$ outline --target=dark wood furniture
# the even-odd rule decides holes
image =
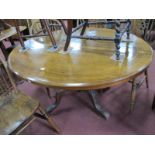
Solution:
[[[61,27],[62,26],[66,35],[66,42],[64,46],[64,51],[67,51],[71,40],[71,38],[85,39],[90,40],[96,40],[109,41],[113,41],[115,44],[116,61],[120,59],[120,44],[122,37],[126,31],[127,35],[126,38],[129,39],[131,25],[131,21],[129,19],[127,20],[121,20],[117,19],[112,21],[107,21],[106,23],[103,19],[103,21],[100,20],[95,22],[89,22],[88,19],[85,19],[84,22],[79,25],[73,30],[73,21],[74,20],[70,19],[65,21],[67,21],[67,24],[65,24],[63,20],[59,20],[60,24],[59,26]],[[53,46],[52,45],[54,51],[58,49],[58,46],[54,37],[53,32],[51,28],[54,24],[52,22],[50,25],[49,20],[45,19],[41,19],[40,21],[43,29],[41,30],[45,33],[43,34],[36,34],[32,35],[24,36],[21,35],[18,27],[18,20],[15,20],[15,24],[19,37],[22,48],[25,49],[25,46],[22,38],[32,37],[37,37],[45,35],[48,35],[50,39]],[[98,36],[94,35],[94,36],[89,35],[85,36],[84,34],[86,29],[89,25],[96,24],[96,23],[107,24],[114,24],[115,26],[115,32],[114,36],[110,37],[104,36]],[[125,29],[121,30],[121,23],[126,23]],[[79,35],[76,35],[75,32],[80,29],[81,29],[81,31]]]
[[[119,60],[120,58],[120,45],[121,39],[125,32],[127,33],[127,37],[125,38],[129,39],[131,25],[131,21],[129,20],[123,20],[123,21],[118,19],[110,21],[100,20],[92,21],[92,22],[87,19],[84,19],[84,22],[83,22],[75,28],[73,30],[73,20],[69,19],[71,20],[67,20],[67,28],[64,28],[64,30],[67,36],[66,42],[64,47],[64,51],[67,51],[68,49],[69,43],[70,45],[71,38],[85,39],[90,40],[98,40],[107,41],[111,41],[115,42],[116,52],[116,60]],[[115,25],[115,31],[116,31],[114,36],[113,37],[109,37],[104,35],[103,36],[91,35],[84,35],[87,27],[91,26],[89,25],[93,25],[95,24],[111,24]],[[126,24],[125,28],[122,31],[121,28],[121,23]],[[74,34],[74,33],[81,28],[81,31],[79,35]],[[65,27],[65,26],[61,20],[60,20],[62,24],[63,27]]]
[[[80,90],[88,92],[91,97],[92,101],[95,111],[101,115],[105,118],[109,118],[109,113],[105,109],[102,104],[101,106],[97,96],[98,96],[97,90],[110,87],[131,81],[133,81],[148,68],[152,60],[152,48],[143,40],[131,34],[129,40],[126,40],[126,35],[122,36],[122,41],[120,44],[120,52],[121,52],[119,61],[115,59],[115,43],[113,42],[86,40],[82,40],[73,38],[69,46],[67,54],[63,52],[63,46],[55,52],[50,52],[50,38],[46,36],[38,38],[30,39],[25,42],[26,50],[20,53],[21,46],[16,47],[10,55],[8,60],[10,69],[15,73],[21,77],[30,81],[35,84],[42,85],[48,87],[61,89],[68,90]],[[114,36],[115,30],[99,28],[95,29],[91,28],[87,28],[85,33],[86,35],[95,33],[98,36],[103,36],[103,34],[110,37]],[[56,94],[56,102],[50,106],[47,110],[47,112],[52,112],[59,104],[64,93],[64,90]],[[133,89],[131,105],[131,109],[135,106],[136,89]],[[62,45],[65,45],[66,40],[62,41]],[[81,33],[80,29],[79,31],[76,31],[77,35]]]
[[[22,92],[18,90],[15,84],[10,72],[7,67],[7,63],[6,61],[1,59],[0,63],[0,134],[4,135],[5,134],[18,134],[23,130],[38,117],[47,120],[51,128],[58,132],[60,131],[56,124],[55,123],[52,118],[49,117],[46,113],[44,109],[40,104],[39,102],[33,99]]]

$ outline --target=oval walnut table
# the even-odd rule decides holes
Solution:
[[[150,64],[152,60],[153,53],[151,47],[144,41],[136,36],[131,34],[129,40],[126,40],[126,36],[124,35],[121,42],[120,47],[120,51],[121,53],[119,61],[115,59],[115,43],[110,41],[96,41],[88,40],[72,39],[69,48],[67,52],[62,51],[64,45],[65,39],[60,45],[58,51],[54,52],[50,51],[51,43],[47,37],[34,38],[26,41],[25,44],[27,48],[24,52],[20,50],[21,46],[16,47],[12,52],[8,60],[9,66],[12,71],[21,77],[30,81],[38,85],[42,85],[47,87],[58,88],[65,90],[86,90],[88,91],[95,109],[97,113],[101,114],[106,120],[109,116],[109,114],[104,107],[100,105],[97,95],[98,95],[96,90],[111,87],[123,83],[127,82],[134,79],[145,70]],[[99,28],[88,28],[84,35],[95,36],[107,36],[111,37],[115,35],[115,31],[114,30]],[[47,110],[47,112],[51,112],[57,107],[60,102],[60,99],[63,93],[59,93],[56,97],[56,103],[51,105]],[[81,33],[79,31],[75,33]]]

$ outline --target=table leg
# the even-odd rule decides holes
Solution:
[[[61,91],[63,92],[57,92],[55,98],[55,103],[54,103],[47,107],[46,111],[48,114],[52,112],[58,107],[63,96],[65,92],[66,91]]]
[[[89,94],[92,101],[92,103],[95,109],[95,111],[107,120],[110,116],[110,113],[107,111],[106,110],[103,106],[100,105],[99,97],[98,95],[98,91],[96,90],[89,90],[88,93]],[[63,96],[64,96],[65,93],[66,95],[66,91],[60,91],[62,92],[57,92],[55,98],[55,102],[52,104],[48,106],[46,110],[47,114],[52,113],[59,105]]]
[[[88,92],[91,98],[93,106],[94,106],[96,112],[106,119],[106,120],[110,117],[110,113],[106,111],[104,107],[100,105],[99,99],[98,96],[98,92],[95,90],[89,90]]]

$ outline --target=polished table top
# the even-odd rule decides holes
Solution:
[[[110,41],[98,41],[88,40],[72,39],[67,53],[63,55],[62,51],[64,42],[61,43],[62,47],[56,52],[51,52],[49,48],[50,48],[51,44],[48,38],[44,37],[37,39],[31,39],[26,42],[26,46],[29,48],[25,51],[20,51],[21,47],[19,46],[14,49],[10,55],[8,61],[10,69],[18,75],[23,78],[29,80],[34,83],[45,86],[61,88],[75,90],[81,90],[94,89],[105,88],[117,84],[128,81],[136,76],[149,66],[150,62],[151,64],[153,54],[152,49],[146,42],[136,36],[131,34],[129,40],[127,41],[124,35],[120,47],[121,57],[119,61],[115,60],[115,43]],[[86,35],[109,36],[115,36],[115,31],[110,29],[96,28],[90,28],[86,30]]]
[[[11,27],[8,29],[4,30],[0,32],[0,41],[1,41],[14,35],[17,34],[16,29],[15,27]],[[22,31],[26,29],[26,26],[20,26],[20,31]]]

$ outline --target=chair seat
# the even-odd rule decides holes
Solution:
[[[5,96],[4,95],[0,97],[0,134],[9,134],[13,132],[16,129],[29,118],[32,116],[37,109],[40,103],[34,100],[28,96],[19,91],[18,92],[12,91],[12,92]]]

